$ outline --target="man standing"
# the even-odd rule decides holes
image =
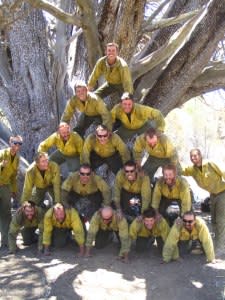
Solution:
[[[190,158],[193,164],[193,166],[188,167],[184,169],[182,174],[186,176],[192,176],[200,187],[206,190],[210,193],[211,204],[210,211],[211,209],[211,214],[213,229],[215,233],[215,242],[216,256],[220,257],[225,255],[225,180],[225,174],[219,168],[216,164],[208,161],[203,161],[201,151],[198,149],[192,149],[190,152]]]
[[[176,149],[172,143],[166,135],[153,128],[149,128],[144,134],[138,136],[134,144],[133,151],[133,155],[134,159],[139,167],[141,169],[143,155],[145,151],[148,155],[147,159],[143,166],[143,170],[147,173],[150,178],[151,182],[154,182],[154,175],[158,168],[166,164],[174,164],[177,168],[178,173],[182,172],[181,171],[180,162],[179,164],[178,155]]]
[[[24,245],[30,245],[38,241],[38,250],[41,251],[42,247],[43,221],[44,215],[41,209],[36,206],[33,202],[29,201],[23,203],[22,207],[17,210],[11,221],[9,230],[8,239],[9,253],[15,254],[17,250],[16,240],[20,230],[22,235]],[[38,237],[35,232],[38,227],[39,231]]]
[[[184,213],[182,223],[176,221],[171,229],[164,246],[163,251],[163,259],[165,262],[169,262],[172,260],[177,260],[179,257],[179,251],[184,254],[193,253],[199,254],[202,253],[202,248],[204,251],[208,262],[214,262],[215,257],[212,239],[208,228],[203,219],[196,217],[193,211],[189,211]]]
[[[141,252],[147,250],[149,245],[153,243],[155,241],[151,239],[156,239],[158,248],[162,253],[162,247],[165,242],[170,230],[169,226],[167,222],[164,218],[160,217],[161,218],[157,218],[157,214],[154,208],[150,207],[149,209],[145,210],[142,214],[142,219],[141,221],[136,218],[131,224],[129,230],[129,235],[131,239],[136,241],[136,250],[137,252]]]
[[[128,233],[128,225],[125,218],[118,219],[115,211],[110,207],[105,207],[98,211],[94,214],[91,220],[90,225],[87,236],[86,243],[86,251],[85,256],[90,256],[90,252],[95,240],[95,245],[97,249],[105,247],[112,239],[112,232],[116,232],[120,240],[121,244],[119,255],[119,259],[123,260],[124,262],[128,262],[128,256],[130,245]]]
[[[79,169],[80,161],[80,156],[83,146],[83,141],[81,137],[75,132],[71,132],[70,127],[67,123],[61,122],[58,127],[58,131],[54,133],[45,140],[41,142],[38,148],[38,152],[48,152],[49,148],[55,147],[58,149],[52,153],[49,158],[50,161],[53,161],[60,165],[66,161],[68,168],[69,172],[73,172]]]
[[[110,205],[111,201],[111,192],[109,187],[105,181],[99,176],[93,173],[90,165],[86,164],[82,164],[78,172],[73,173],[63,182],[62,187],[62,201],[67,207],[72,206],[76,208],[81,216],[82,216],[86,219],[90,220],[92,216],[102,205]]]
[[[120,96],[124,92],[133,93],[133,86],[130,71],[126,62],[122,58],[118,56],[118,45],[115,43],[108,43],[106,46],[106,55],[98,60],[92,72],[88,81],[88,89],[93,90],[99,77],[104,76],[106,82],[95,91],[95,94],[102,98],[104,98],[113,93],[118,92]]]
[[[167,219],[170,224],[175,220],[171,219],[168,211],[168,207],[175,204],[179,206],[181,215],[190,210],[192,205],[190,189],[189,185],[185,178],[181,177],[182,176],[177,176],[176,169],[175,165],[165,165],[163,168],[163,176],[158,179],[155,186],[152,199],[152,207],[154,208]],[[175,216],[176,217],[179,215]]]
[[[128,93],[124,93],[121,98],[121,102],[115,105],[111,111],[112,119],[113,123],[115,123],[113,127],[118,127],[117,133],[122,139],[125,142],[133,138],[135,134],[139,135],[146,131],[150,127],[158,128],[157,129],[162,132],[164,131],[165,123],[164,117],[160,111],[151,107],[139,104],[134,102],[133,95]]]
[[[44,227],[43,238],[44,252],[45,256],[50,254],[50,245],[53,244],[53,246],[61,248],[65,246],[69,239],[71,230],[73,231],[75,241],[76,241],[79,246],[79,250],[80,250],[79,254],[81,257],[84,253],[84,241],[85,239],[83,226],[77,212],[74,208],[65,209],[63,205],[58,203],[51,208],[46,212],[44,219]]]
[[[119,215],[123,214],[130,224],[135,218],[139,216],[149,207],[151,200],[151,189],[149,177],[141,174],[138,171],[136,165],[134,161],[127,161],[124,165],[123,169],[118,172],[116,176],[114,188],[113,199]]]
[[[21,201],[22,203],[31,199],[37,206],[43,207],[46,193],[50,192],[54,202],[60,202],[60,172],[58,164],[52,161],[49,161],[48,154],[44,152],[41,152],[36,154],[35,160],[28,168],[26,172],[23,190]]]
[[[23,141],[21,136],[17,135],[18,136],[11,136],[9,140],[9,148],[4,149],[0,151],[0,221],[1,243],[1,248],[7,247],[8,243],[8,236],[9,226],[11,219],[11,197],[16,197],[17,188],[17,184],[16,179],[20,159],[18,153],[20,150]]]
[[[107,129],[104,125],[98,125],[95,131],[95,134],[91,134],[86,138],[81,156],[81,163],[89,163],[94,170],[103,164],[106,163],[111,171],[116,174],[126,161],[130,159],[130,153],[126,145],[117,134],[113,133]]]
[[[75,95],[68,101],[63,114],[60,121],[69,123],[72,118],[75,111],[78,110],[81,114],[79,118],[75,128],[73,130],[75,131],[83,137],[87,128],[94,122],[100,124],[104,124],[108,129],[112,130],[112,122],[111,115],[102,99],[93,93],[87,91],[87,87],[84,82],[78,81],[75,86]]]

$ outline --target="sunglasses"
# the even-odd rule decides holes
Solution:
[[[193,220],[189,220],[183,219],[183,222],[189,224],[191,224],[195,221]]]
[[[85,173],[87,172],[80,172],[78,173],[82,176],[90,176],[91,174],[91,172]]]
[[[125,173],[131,173],[135,172],[135,169],[131,169],[133,170],[125,170]]]
[[[98,135],[97,133],[97,137],[100,138],[107,138],[108,136],[108,134],[102,135]]]
[[[12,141],[12,144],[16,145],[20,145],[20,146],[24,143],[17,141]]]

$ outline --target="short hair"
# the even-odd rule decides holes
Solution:
[[[119,51],[119,45],[118,44],[114,42],[111,42],[106,44],[106,49],[108,47],[112,47],[112,46],[116,47],[117,51]]]
[[[156,129],[152,127],[151,127],[147,129],[144,135],[146,139],[147,135],[149,138],[153,138],[155,136],[159,137],[160,136],[160,132]]]
[[[76,80],[74,87],[76,91],[76,88],[80,87],[84,87],[87,88],[87,84],[83,81],[82,80],[78,80],[77,82]]]
[[[13,140],[14,139],[16,139],[14,138],[21,140],[19,141],[23,142],[23,140],[22,136],[18,135],[14,135],[16,136],[10,136],[9,141],[10,144]]]
[[[134,160],[129,160],[124,163],[124,167],[128,167],[127,166],[131,167],[135,167],[136,169],[136,164]]]
[[[68,123],[64,122],[60,122],[58,126],[58,129],[65,127],[69,127],[70,129],[70,125]]]
[[[36,155],[34,156],[34,160],[37,164],[39,162],[40,158],[45,157],[48,159],[49,157],[48,158],[48,153],[46,152],[40,152],[36,153]]]
[[[103,130],[109,132],[109,129],[107,128],[108,127],[102,124],[100,124],[98,125],[97,126],[95,130],[95,132],[102,131]]]
[[[186,211],[183,215],[184,216],[189,215],[193,215],[195,220],[196,216],[196,213],[192,210],[188,210],[190,211]]]
[[[121,97],[121,101],[126,100],[130,100],[134,101],[134,99],[133,94],[131,94],[128,92],[124,92]]]
[[[53,211],[60,210],[65,210],[65,208],[63,204],[61,203],[56,203],[53,207]]]
[[[162,171],[164,172],[166,170],[171,170],[175,172],[176,173],[177,172],[177,168],[176,165],[172,164],[167,164],[163,166],[162,167]]]
[[[29,201],[25,201],[22,205],[23,208],[27,208],[25,207],[31,208],[35,208],[36,206],[36,205],[33,201],[27,200]]]
[[[190,154],[193,154],[191,153],[195,151],[199,154],[198,155],[202,156],[202,154],[199,148],[194,148],[190,150]]]
[[[156,211],[153,207],[149,207],[148,209],[144,211],[142,215],[144,219],[145,218],[155,218],[156,216]]]
[[[79,170],[82,168],[87,169],[88,169],[92,170],[91,165],[88,163],[84,163],[80,165]]]

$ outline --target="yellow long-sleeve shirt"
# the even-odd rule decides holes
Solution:
[[[31,199],[32,191],[33,187],[38,187],[36,188],[44,189],[50,186],[53,186],[54,196],[55,203],[56,202],[60,202],[60,171],[59,167],[55,162],[49,161],[48,169],[45,171],[44,178],[43,177],[40,172],[35,162],[32,163],[29,167],[26,172],[21,202],[23,202],[27,201]]]
[[[74,233],[74,237],[79,246],[84,244],[85,238],[83,226],[79,216],[77,212],[74,208],[66,209],[65,210],[65,218],[63,222],[61,223],[57,221],[53,212],[53,208],[50,208],[46,213],[44,219],[43,245],[48,246],[49,246],[51,242],[51,238],[52,232],[54,227],[59,228],[67,229],[71,229]]]
[[[79,172],[74,172],[63,182],[62,186],[62,190],[64,190],[68,192],[73,191],[80,195],[84,197],[90,194],[92,194],[98,191],[102,192],[103,199],[103,203],[106,205],[110,205],[111,201],[111,191],[109,187],[105,181],[99,176],[95,174],[92,174],[88,183],[84,185],[80,182],[80,177]]]
[[[200,217],[196,217],[196,222],[192,231],[190,232],[186,230],[183,226],[184,225],[179,225],[175,223],[172,227],[165,243],[163,250],[163,260],[167,262],[171,261],[170,260],[179,258],[179,252],[178,247],[177,245],[179,241],[197,240],[198,239],[201,243],[206,255],[207,261],[211,262],[211,261],[215,259],[215,257],[212,239],[209,231],[206,224],[205,223]]]
[[[171,201],[174,199],[179,199],[181,202],[181,211],[182,215],[185,212],[190,210],[192,205],[189,185],[186,179],[179,176],[177,176],[176,180],[174,185],[170,189],[168,186],[164,181],[163,177],[159,178],[155,186],[152,198],[152,207],[158,210],[162,195],[168,199],[171,199]]]
[[[46,139],[40,143],[39,147],[38,148],[38,152],[48,152],[48,151],[51,147],[55,147],[64,155],[69,157],[78,156],[79,156],[82,150],[83,146],[83,140],[78,133],[74,132],[71,132],[68,140],[64,143],[60,136],[57,132],[55,132]]]
[[[0,150],[0,185],[10,185],[11,187],[12,192],[16,192],[17,190],[17,185],[16,178],[19,165],[20,158],[18,154],[16,154],[13,160],[10,153],[10,148],[5,148],[7,149]],[[3,165],[3,161],[7,161],[7,163],[4,167]]]
[[[96,212],[93,216],[91,220],[90,225],[87,236],[86,243],[86,247],[92,247],[93,242],[99,229],[106,231],[106,230],[117,231],[119,235],[121,243],[121,247],[120,251],[119,256],[121,256],[125,253],[129,252],[130,246],[128,231],[128,225],[126,220],[124,217],[120,220],[118,220],[115,212],[113,212],[113,216],[111,222],[107,224],[104,223],[102,218],[100,212]]]
[[[161,237],[164,242],[165,242],[170,230],[170,228],[167,222],[164,218],[159,219],[161,220],[156,221],[151,230],[145,227],[144,222],[140,222],[136,219],[132,222],[129,228],[129,235],[132,240],[136,240],[138,236],[139,237]]]
[[[83,113],[88,116],[94,117],[95,116],[101,116],[102,120],[102,122],[110,131],[112,128],[112,120],[111,115],[106,106],[106,105],[103,100],[94,94],[95,93],[88,92],[87,94],[87,98],[85,102],[80,100],[77,96],[73,96],[67,103],[61,119],[62,122],[70,122],[71,119],[75,111],[76,110],[77,110]]]
[[[164,131],[165,125],[165,121],[163,116],[161,112],[158,110],[151,107],[135,103],[132,111],[129,119],[127,115],[123,110],[121,105],[120,103],[115,105],[111,111],[112,119],[113,123],[114,123],[116,119],[120,120],[124,127],[128,129],[133,130],[141,128],[146,122],[150,121],[154,121],[156,124],[156,128],[161,131]]]
[[[150,181],[148,176],[142,176],[139,174],[137,174],[137,177],[135,181],[131,182],[127,179],[124,170],[120,170],[117,174],[116,176],[113,193],[113,199],[115,204],[117,208],[120,208],[121,194],[121,192],[122,188],[129,192],[136,194],[141,194],[142,202],[141,208],[141,212],[142,212],[148,208],[151,202],[151,188]]]
[[[200,169],[196,166],[191,166],[183,169],[182,174],[183,175],[188,176],[192,176],[200,187],[206,190],[210,193],[215,194],[225,191],[225,173],[221,171],[215,163],[206,161],[203,161],[202,167]]]
[[[127,93],[133,94],[133,87],[131,74],[127,64],[121,57],[117,56],[116,63],[113,65],[109,65],[107,62],[107,57],[105,56],[98,60],[92,72],[88,81],[88,86],[94,88],[95,85],[100,76],[104,76],[105,80],[110,84],[122,84],[123,86],[124,92],[129,92]]]
[[[118,135],[114,133],[113,132],[111,136],[109,139],[106,144],[103,145],[99,143],[98,139],[96,138],[95,134],[90,134],[86,139],[84,143],[83,150],[81,154],[81,163],[89,163],[90,165],[90,155],[91,151],[92,151],[96,152],[99,156],[104,158],[112,156],[114,153],[118,151],[122,159],[123,163],[124,163],[130,159],[130,153],[126,145]]]
[[[39,251],[42,247],[43,225],[43,219],[44,217],[43,210],[39,208],[35,208],[35,212],[34,216],[32,220],[28,220],[25,215],[23,210],[23,206],[16,211],[16,212],[11,221],[8,236],[8,242],[9,250],[11,251],[15,251],[16,249],[16,239],[19,232],[22,228],[30,228],[34,227],[39,229],[39,234],[38,245]]]
[[[158,158],[169,158],[173,164],[177,165],[179,161],[176,149],[172,143],[169,139],[165,134],[161,134],[158,138],[158,141],[156,145],[152,148],[146,141],[144,134],[142,134],[136,138],[133,149],[133,154],[135,161],[140,162],[140,161],[142,157],[143,151],[145,151],[151,156]]]

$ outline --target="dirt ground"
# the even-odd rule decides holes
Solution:
[[[186,257],[181,261],[167,264],[163,264],[157,249],[153,246],[151,250],[141,255],[137,255],[133,249],[131,253],[129,264],[125,264],[115,259],[118,252],[118,244],[115,242],[102,250],[97,250],[93,249],[93,257],[89,258],[79,258],[77,254],[79,249],[71,245],[62,250],[57,250],[53,251],[51,256],[47,257],[43,256],[37,256],[35,245],[27,248],[20,246],[22,248],[16,256],[8,255],[6,251],[1,250],[0,255],[0,300],[33,299],[57,299],[62,300],[67,299],[104,300],[112,299],[121,300],[129,299],[142,300],[146,299],[157,300],[220,300],[225,299],[224,287],[225,285],[225,261],[219,261],[215,264],[205,264],[205,258],[203,255],[199,256],[194,255]]]

